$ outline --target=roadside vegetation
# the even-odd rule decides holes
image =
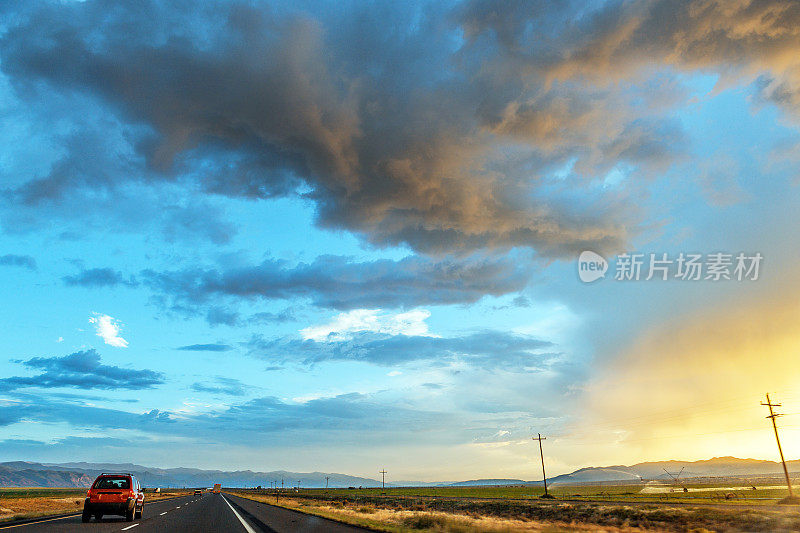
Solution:
[[[756,490],[751,490],[751,483],[738,480],[707,482],[688,482],[675,486],[667,483],[653,484],[636,483],[611,485],[607,484],[561,485],[549,488],[549,492],[560,500],[613,501],[663,503],[715,503],[770,506],[787,495],[787,490],[780,486],[781,480],[758,479]],[[512,499],[532,500],[540,498],[544,490],[537,486],[512,485],[505,486],[429,487],[408,487],[379,489],[373,488],[336,489],[331,491],[320,489],[304,489],[301,495],[325,497],[332,493],[349,497],[372,496],[445,498]],[[661,489],[661,492],[648,492],[648,489]],[[682,487],[687,487],[688,492],[683,492]]]
[[[0,523],[10,521],[71,513],[77,513],[82,511],[87,488],[0,488]],[[179,490],[163,490],[159,493],[146,491],[145,501],[150,502],[167,498],[189,494],[191,491],[181,489]]]
[[[507,532],[606,531],[610,532],[659,531],[702,532],[707,531],[800,531],[800,514],[797,509],[774,505],[775,501],[756,507],[696,506],[658,502],[642,504],[619,502],[577,502],[524,500],[496,497],[415,496],[408,492],[416,489],[396,489],[404,494],[382,494],[378,491],[358,494],[346,490],[306,491],[281,495],[278,505],[288,508],[378,530],[396,533],[418,531],[464,533],[481,532],[494,533]],[[275,505],[274,491],[232,491],[231,493]]]

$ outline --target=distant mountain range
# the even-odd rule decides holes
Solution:
[[[101,472],[124,472],[134,474],[144,487],[210,487],[217,483],[230,487],[251,487],[260,486],[269,487],[271,482],[277,481],[279,486],[282,480],[286,488],[298,486],[298,482],[301,487],[325,487],[327,478],[330,487],[378,487],[382,484],[377,480],[340,474],[319,472],[305,473],[282,471],[267,472],[206,470],[189,468],[160,469],[127,463],[122,464],[74,462],[70,463],[41,463],[16,461],[0,463],[0,487],[23,487],[27,486],[50,487],[88,487]]]
[[[672,479],[664,470],[676,475],[682,470],[681,478],[712,477],[759,476],[777,474],[782,474],[782,467],[778,462],[730,457],[719,457],[713,459],[690,462],[684,461],[667,461],[639,463],[631,466],[615,466],[599,468],[592,467],[580,469],[572,473],[558,476],[553,478],[553,482],[571,483],[604,481],[645,480],[667,480]],[[787,461],[787,466],[790,472],[800,471],[800,460]]]
[[[743,459],[732,457],[719,457],[714,459],[695,461],[674,461],[645,462],[628,466],[590,467],[582,468],[571,473],[548,478],[548,484],[568,484],[610,482],[634,482],[652,480],[672,481],[671,477],[667,472],[682,478],[715,477],[736,477],[778,475],[783,474],[780,463],[765,460]],[[526,481],[518,479],[479,479],[449,484],[453,486],[507,485],[540,485],[542,481]],[[800,460],[787,461],[787,466],[791,473],[800,471]]]
[[[91,463],[80,462],[62,463],[43,463],[17,461],[0,463],[0,487],[87,487],[100,472],[130,472],[137,476],[145,487],[209,487],[216,483],[229,487],[269,487],[271,482],[283,480],[285,488],[296,487],[299,481],[300,487],[325,487],[327,482],[331,488],[354,487],[381,487],[381,481],[342,474],[317,472],[303,473],[283,471],[264,472],[207,470],[188,468],[160,469],[133,464]],[[708,477],[759,476],[781,474],[781,464],[771,461],[720,457],[693,462],[677,461],[644,462],[629,466],[589,467],[548,479],[548,484],[565,484],[607,482],[637,482],[641,480],[671,480],[665,470],[676,475],[683,468],[681,478]],[[387,486],[476,486],[499,485],[540,485],[542,481],[528,481],[517,479],[496,478],[451,482],[424,482],[408,481],[387,483]],[[800,471],[800,460],[787,462],[790,472]]]

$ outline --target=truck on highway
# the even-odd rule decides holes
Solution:
[[[217,494],[221,492],[221,484],[215,484],[213,488],[213,493]]]

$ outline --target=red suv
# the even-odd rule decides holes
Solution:
[[[129,473],[103,473],[96,479],[86,495],[82,517],[82,522],[88,522],[93,514],[98,521],[106,514],[123,515],[127,521],[131,521],[135,518],[141,518],[144,504],[144,493],[137,479]]]

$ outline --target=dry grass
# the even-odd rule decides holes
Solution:
[[[346,500],[325,501],[289,498],[280,498],[279,506],[356,525],[365,526],[376,530],[397,533],[424,532],[447,533],[523,533],[590,532],[605,532],[612,533],[645,531],[641,528],[630,526],[621,527],[589,523],[533,520],[494,516],[487,516],[474,513],[453,513],[433,510],[378,507]],[[235,492],[233,494],[274,505],[276,500],[267,496]],[[650,528],[646,531],[667,531],[657,528]]]
[[[526,502],[495,499],[479,501],[473,500],[419,498],[390,496],[371,497],[330,494],[325,496],[296,495],[280,499],[281,506],[381,531],[400,533],[419,531],[442,533],[502,532],[579,531],[633,532],[638,531],[708,532],[761,531],[767,532],[800,531],[800,516],[795,510],[779,506],[733,509],[684,506],[665,504],[627,505],[619,503],[561,502]],[[274,505],[274,496],[252,491],[242,491],[235,494]]]
[[[1,489],[0,494],[0,522],[29,518],[78,512],[82,512],[86,489]],[[158,493],[146,493],[145,502],[150,502],[172,497],[189,494],[191,492],[182,490]]]

